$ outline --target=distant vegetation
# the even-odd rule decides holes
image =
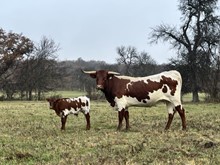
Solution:
[[[39,43],[35,43],[24,35],[11,32],[7,32],[0,28],[0,90],[2,91],[1,100],[11,100],[15,99],[26,100],[39,100],[43,99],[46,92],[61,90],[71,90],[86,91],[87,95],[94,99],[98,99],[102,97],[94,88],[95,82],[87,76],[82,74],[81,69],[91,70],[104,69],[115,71],[125,75],[134,76],[146,76],[166,70],[175,69],[181,73],[183,80],[183,86],[182,90],[183,94],[192,93],[192,102],[199,102],[199,93],[206,93],[206,101],[220,101],[220,18],[217,14],[217,0],[190,0],[192,1],[179,0],[178,10],[180,11],[182,24],[178,26],[174,26],[162,24],[152,28],[152,32],[149,36],[150,43],[156,43],[161,40],[169,43],[176,52],[176,56],[169,60],[168,64],[159,64],[145,51],[141,52],[132,46],[119,46],[115,49],[118,56],[116,64],[109,64],[104,61],[85,61],[80,58],[70,61],[60,61],[57,59],[60,46],[51,39],[43,36]]]

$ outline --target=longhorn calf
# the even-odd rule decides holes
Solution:
[[[153,75],[145,77],[137,77],[119,76],[119,73],[110,71],[102,70],[96,71],[82,71],[85,73],[90,75],[91,77],[96,79],[97,89],[101,90],[104,93],[107,100],[112,107],[116,107],[118,114],[118,119],[119,121],[117,129],[120,130],[122,126],[123,117],[126,121],[126,129],[129,129],[129,116],[128,107],[133,106],[151,106],[155,104],[160,101],[166,102],[167,109],[168,113],[168,120],[165,129],[169,129],[176,111],[178,112],[181,118],[182,122],[182,129],[185,130],[186,128],[185,110],[184,109],[181,102],[181,94],[182,80],[181,76],[179,72],[174,70],[168,71]]]
[[[78,115],[79,111],[80,112],[84,113],[86,120],[87,123],[86,128],[88,131],[90,128],[90,113],[89,115],[90,107],[90,99],[85,96],[80,96],[82,97],[72,98],[63,98],[57,99],[49,98],[45,99],[49,102],[50,108],[51,109],[53,109],[56,113],[57,115],[61,117],[61,121],[62,127],[61,125],[61,130],[65,130],[65,126],[67,118],[68,115],[71,114]]]

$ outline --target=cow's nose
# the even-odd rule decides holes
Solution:
[[[101,85],[97,85],[97,89],[103,89],[103,86]]]

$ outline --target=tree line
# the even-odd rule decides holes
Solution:
[[[168,63],[160,65],[146,52],[140,52],[133,46],[120,46],[116,48],[116,53],[118,54],[117,63],[113,64],[108,64],[104,61],[85,61],[81,58],[71,61],[59,61],[58,57],[59,46],[53,40],[43,36],[39,44],[35,44],[30,39],[23,35],[11,32],[6,32],[0,27],[0,88],[2,92],[1,99],[12,99],[16,96],[20,99],[31,100],[35,99],[39,100],[43,98],[45,92],[53,90],[82,90],[87,91],[88,95],[96,97],[100,97],[96,92],[94,81],[87,76],[83,75],[80,69],[90,70],[105,69],[118,72],[123,75],[136,76],[145,76],[161,72],[165,70],[176,69],[181,73],[183,80],[183,94],[188,93],[192,93],[193,102],[199,102],[199,92],[203,92],[207,94],[207,99],[218,101],[220,100],[220,18],[216,13],[218,0],[179,0],[178,10],[181,12],[182,17],[180,18],[182,23],[179,27],[163,24],[153,27],[149,39],[150,43],[154,44],[160,41],[168,42],[176,52],[177,56],[169,60]]]

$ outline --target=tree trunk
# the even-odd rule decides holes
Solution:
[[[32,98],[32,91],[30,90],[28,94],[28,100],[30,100],[31,102]]]
[[[199,102],[199,98],[198,91],[193,91],[192,96],[192,102]]]
[[[38,100],[41,100],[41,91],[38,91]]]
[[[192,68],[192,102],[199,102],[199,94],[198,96],[199,91],[197,79],[198,79],[197,76],[195,69],[196,68]]]

